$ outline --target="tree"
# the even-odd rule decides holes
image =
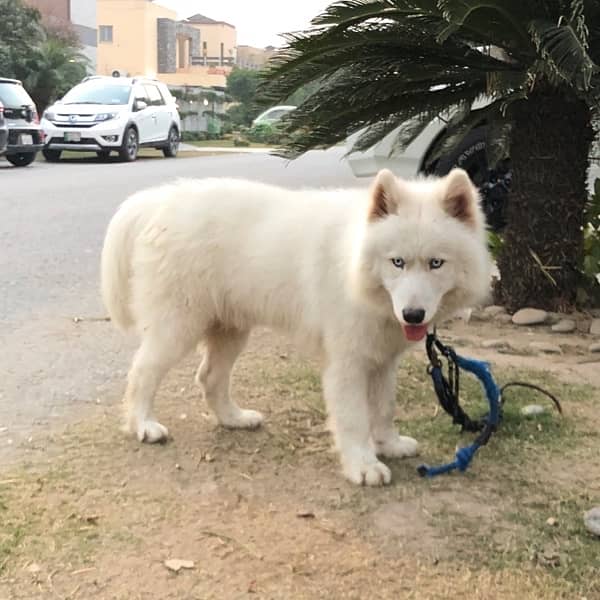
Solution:
[[[237,104],[230,107],[227,113],[232,123],[239,125],[250,125],[252,121],[258,114],[260,110],[255,104],[256,91],[259,80],[259,73],[253,70],[234,68],[228,76],[226,92]]]
[[[25,5],[19,0],[0,0],[0,63],[2,70],[2,75],[9,78],[24,79],[31,73],[36,56],[36,47],[43,42],[45,35],[40,19],[40,13],[36,10]]]
[[[79,49],[63,38],[54,36],[50,36],[38,47],[33,63],[34,67],[25,80],[26,85],[40,113],[55,100],[61,97],[70,89],[84,78],[87,72],[87,58],[80,53]]]
[[[465,138],[474,128],[486,124],[489,163],[509,155],[514,175],[502,248],[498,262],[501,278],[497,291],[498,299],[513,309],[528,304],[557,310],[574,306],[582,256],[582,230],[590,145],[593,139],[592,119],[600,98],[600,2],[593,0],[347,0],[335,3],[313,20],[314,29],[287,36],[287,45],[272,61],[262,91],[265,104],[276,103],[304,85],[320,79],[321,85],[289,116],[288,129],[296,132],[286,150],[291,157],[313,148],[330,146],[363,129],[354,147],[359,150],[368,148],[399,127],[394,150],[401,151],[440,112],[453,115],[427,164],[432,169],[437,158]],[[488,105],[475,109],[472,103],[485,97]]]
[[[22,80],[33,99],[40,113],[52,102],[81,80],[87,72],[87,60],[80,52],[79,44],[73,31],[64,28],[47,31],[42,25],[38,11],[25,5],[19,0],[0,0],[0,62],[3,76]]]

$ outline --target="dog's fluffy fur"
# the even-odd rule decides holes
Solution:
[[[412,339],[424,336],[423,326],[405,323],[406,308],[424,310],[423,322],[430,325],[481,300],[488,293],[490,264],[478,194],[464,171],[454,170],[446,178],[404,181],[382,170],[370,190],[292,191],[249,181],[219,179],[184,181],[134,194],[121,206],[108,227],[102,255],[102,293],[111,318],[120,328],[134,328],[142,340],[130,371],[126,395],[127,427],[140,441],[155,442],[165,439],[168,431],[154,417],[153,402],[156,390],[167,370],[203,341],[205,352],[198,374],[207,403],[223,426],[249,429],[261,425],[262,414],[240,408],[230,397],[230,374],[253,326],[266,325],[291,332],[301,345],[319,353],[323,360],[323,390],[345,477],[358,484],[388,484],[392,473],[376,456],[400,457],[416,454],[417,441],[398,435],[393,425],[397,361]]]

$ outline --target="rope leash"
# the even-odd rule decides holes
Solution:
[[[493,433],[498,429],[502,416],[503,393],[507,388],[519,386],[537,390],[551,398],[559,413],[562,414],[562,408],[558,399],[550,393],[536,385],[520,381],[509,382],[500,388],[494,380],[489,363],[459,356],[453,348],[442,343],[434,332],[427,335],[426,347],[429,363],[427,370],[432,379],[435,391],[441,406],[453,418],[453,423],[461,426],[461,432],[466,431],[479,434],[471,445],[458,449],[452,462],[434,468],[424,464],[418,467],[419,474],[424,477],[431,477],[456,470],[463,472],[467,469],[479,448],[487,444]],[[483,386],[489,406],[489,413],[480,420],[472,420],[460,405],[459,400],[461,369],[474,375]],[[444,376],[443,365],[438,352],[446,359],[448,376]]]

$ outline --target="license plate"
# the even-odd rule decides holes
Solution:
[[[81,133],[77,132],[65,132],[64,137],[64,141],[67,142],[79,142],[81,139]]]
[[[33,143],[33,138],[31,134],[21,134],[20,137],[20,144],[23,145],[32,145]]]

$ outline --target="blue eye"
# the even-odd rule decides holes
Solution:
[[[397,268],[402,269],[405,267],[405,263],[404,259],[399,257],[396,257],[391,259],[392,264]]]
[[[429,266],[432,270],[441,268],[445,262],[443,259],[435,258],[434,258],[429,261]]]

